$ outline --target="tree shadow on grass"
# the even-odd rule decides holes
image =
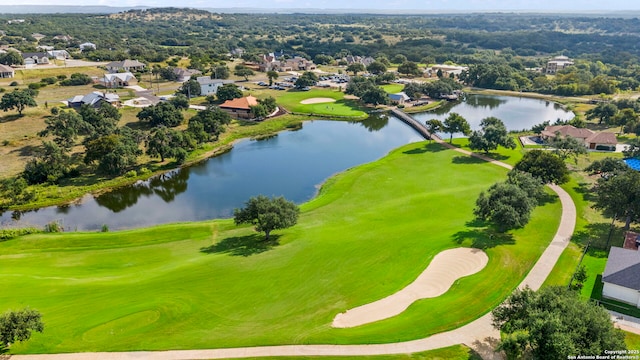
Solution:
[[[10,153],[18,153],[19,156],[24,156],[22,157],[28,156],[32,156],[38,153],[42,147],[38,145],[26,145],[11,151]]]
[[[421,154],[429,152],[440,152],[446,150],[443,146],[437,143],[429,143],[424,145],[424,146],[420,148],[416,148],[402,152],[405,154]]]
[[[456,156],[452,158],[452,163],[457,164],[476,164],[485,163],[485,160],[472,156]]]
[[[11,115],[7,115],[0,117],[0,123],[3,123],[15,121],[24,117],[24,115],[14,114],[9,114]]]
[[[478,219],[473,220],[466,223],[466,224],[469,229],[459,231],[453,235],[454,241],[458,244],[480,249],[486,249],[495,247],[501,245],[511,245],[516,244],[512,234],[508,233],[501,233],[490,227],[489,228],[487,223]]]
[[[265,242],[263,234],[253,234],[251,235],[226,238],[217,243],[210,246],[201,248],[200,251],[207,254],[216,253],[226,253],[235,256],[242,256],[246,257],[262,253],[270,250],[279,245],[278,238],[279,240],[280,235],[271,235],[269,240]]]
[[[572,188],[577,192],[575,193],[581,194],[584,200],[592,202],[595,200],[595,196],[593,191],[591,189],[591,184],[583,182],[580,182],[577,187]]]
[[[612,232],[610,223],[592,223],[584,226],[584,228],[574,233],[571,239],[573,242],[583,246],[589,245],[587,252],[590,256],[598,258],[603,258],[608,256],[609,248],[611,246],[622,246],[624,242],[623,228],[614,227]],[[607,247],[607,240],[608,240],[610,231],[611,231],[611,238]]]

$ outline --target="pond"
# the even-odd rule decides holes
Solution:
[[[56,220],[68,231],[79,230],[99,230],[104,224],[111,230],[141,227],[165,223],[231,217],[235,208],[241,207],[248,198],[255,195],[282,196],[297,203],[305,202],[313,197],[324,180],[334,174],[355,166],[381,158],[391,150],[408,143],[423,140],[415,131],[394,117],[377,116],[361,122],[329,121],[318,120],[305,122],[300,130],[282,132],[271,138],[258,141],[244,140],[237,143],[231,151],[189,167],[172,171],[163,175],[95,197],[88,195],[76,204],[47,208],[21,213],[4,212],[0,217],[0,226],[41,226]],[[466,101],[434,112],[413,115],[422,122],[432,118],[444,119],[450,111],[459,113],[469,121],[476,130],[481,119],[492,115],[502,119],[509,130],[525,129],[546,120],[571,119],[573,114],[552,103],[534,99],[494,96],[469,96]]]
[[[571,120],[575,115],[571,112],[567,111],[559,104],[552,102],[538,99],[488,95],[468,95],[464,102],[455,103],[439,108],[434,111],[417,114],[413,117],[423,123],[431,119],[437,119],[442,121],[452,112],[458,113],[468,121],[472,130],[478,130],[482,119],[489,117],[495,117],[503,121],[509,131],[529,130],[534,126],[548,120],[552,123],[559,119],[563,121]],[[444,138],[448,138],[449,134],[438,134]],[[461,137],[463,134],[454,134],[454,137]]]
[[[297,203],[302,203],[312,198],[323,181],[332,175],[354,166],[381,158],[391,150],[407,143],[424,140],[421,136],[396,118],[380,116],[361,122],[331,121],[318,120],[305,122],[301,130],[280,132],[277,136],[257,141],[243,140],[237,143],[231,151],[189,167],[172,171],[163,175],[95,197],[87,195],[78,204],[44,208],[19,214],[8,212],[1,215],[0,222],[4,225],[41,227],[52,221],[57,221],[67,230],[97,230],[106,224],[110,230],[141,227],[170,222],[193,221],[232,216],[234,208],[241,207],[249,197],[261,194],[269,196],[282,196]]]

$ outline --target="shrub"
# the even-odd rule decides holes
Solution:
[[[18,82],[17,81],[13,81],[8,85],[13,87],[18,86]]]
[[[57,80],[64,80],[68,77],[66,75],[62,74],[60,75],[58,75],[56,76]]]
[[[44,86],[45,86],[45,84],[39,83],[30,83],[28,86],[29,89],[37,90],[38,89]]]
[[[58,80],[54,77],[46,77],[48,78],[43,78],[41,79],[41,83],[47,84],[52,85],[50,84],[55,84],[57,81]]]
[[[143,167],[142,167],[139,172],[141,175],[145,175],[151,173],[151,170],[147,169],[149,168]]]
[[[101,228],[101,232],[109,232],[109,228],[107,224],[103,224]]]
[[[63,232],[64,230],[63,226],[57,221],[52,221],[45,225],[44,230],[45,232],[50,233],[56,233]]]
[[[0,241],[2,241],[16,238],[17,237],[30,234],[38,233],[42,232],[42,231],[36,228],[30,227],[26,228],[4,229],[0,229]]]
[[[129,178],[136,177],[138,175],[136,171],[137,170],[131,170],[125,173],[126,178],[127,177],[131,177]]]

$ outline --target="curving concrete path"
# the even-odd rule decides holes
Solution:
[[[289,345],[219,349],[155,351],[107,352],[60,354],[16,355],[6,357],[12,360],[135,360],[143,359],[156,360],[180,360],[280,356],[322,356],[332,355],[353,356],[415,353],[461,344],[469,346],[481,355],[483,359],[502,359],[501,355],[492,351],[499,338],[499,332],[491,326],[491,314],[489,313],[459,328],[416,340],[395,343],[364,345]],[[561,221],[553,240],[521,283],[518,288],[528,286],[535,290],[539,289],[569,242],[574,230],[576,221],[576,208],[569,194],[557,185],[548,185],[559,197],[562,207]],[[435,141],[452,150],[488,161],[499,166],[511,169],[510,165],[453,146],[434,136]]]

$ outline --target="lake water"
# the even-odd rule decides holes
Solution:
[[[381,158],[391,150],[408,143],[423,140],[416,132],[396,118],[375,117],[363,122],[325,121],[320,120],[305,122],[301,130],[281,132],[274,137],[258,141],[244,140],[237,143],[231,151],[187,168],[181,169],[95,197],[87,195],[78,204],[47,208],[21,213],[6,212],[0,216],[0,226],[42,226],[52,221],[58,221],[67,230],[97,230],[106,224],[111,230],[148,226],[156,224],[184,221],[193,221],[232,216],[234,208],[242,207],[247,198],[255,195],[282,196],[297,203],[305,202],[315,195],[320,184],[330,176],[354,166]],[[510,130],[529,128],[545,120],[570,119],[574,116],[553,103],[532,99],[492,96],[469,96],[467,101],[434,112],[414,115],[422,122],[432,118],[444,119],[450,111],[458,112],[469,121],[474,130],[482,119],[491,115],[500,118]]]
[[[423,123],[431,119],[437,119],[442,121],[452,112],[458,113],[468,121],[473,131],[479,129],[481,120],[488,117],[495,117],[503,121],[508,130],[527,130],[538,124],[548,120],[552,123],[559,119],[564,121],[573,119],[574,114],[563,109],[561,105],[548,101],[538,99],[488,95],[468,95],[465,101],[460,103],[453,103],[448,106],[442,107],[432,112],[423,113],[413,115],[416,119]],[[438,134],[448,140],[449,134]],[[463,134],[454,134],[453,137],[459,137]]]

